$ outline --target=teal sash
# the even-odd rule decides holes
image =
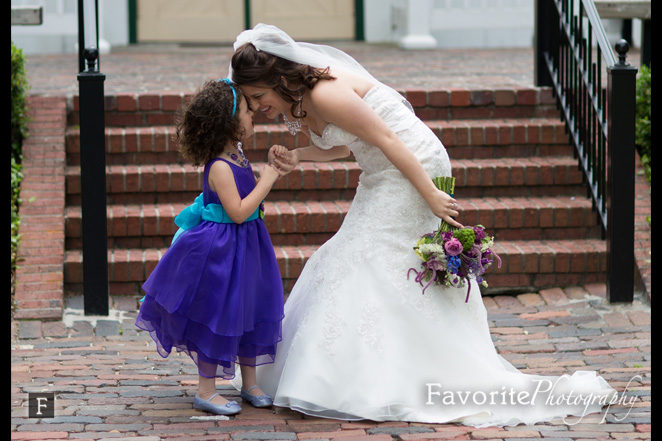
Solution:
[[[220,204],[209,204],[204,207],[203,197],[202,193],[195,199],[194,203],[183,210],[177,215],[174,221],[176,225],[180,227],[174,236],[171,244],[174,244],[175,242],[183,232],[198,225],[203,221],[209,221],[228,224],[235,223]],[[244,222],[252,221],[260,218],[264,219],[264,212],[261,205]]]

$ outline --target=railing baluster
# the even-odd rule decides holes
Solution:
[[[607,160],[607,137],[601,129],[602,141],[602,149],[604,161],[603,162],[602,174],[600,175],[601,179],[601,194],[605,196],[606,190],[606,178],[607,180],[605,169],[606,169],[605,165]],[[607,91],[600,86],[602,101],[603,105],[602,109],[602,113],[603,121],[607,121],[607,105],[606,101]],[[604,212],[606,211],[606,197],[603,197],[602,200],[601,211]],[[600,72],[600,65],[598,62],[598,72]]]
[[[598,186],[600,182],[600,177],[602,166],[602,154],[601,156],[598,140],[598,126],[599,122],[598,113],[589,102],[591,110],[591,143],[595,149],[597,160],[596,162],[597,166],[597,170],[595,174],[594,185]],[[590,91],[591,97],[595,96],[595,64],[592,63],[588,65],[590,81],[591,81]],[[602,194],[599,188],[598,189],[598,194]]]

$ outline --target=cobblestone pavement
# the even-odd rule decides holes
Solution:
[[[351,42],[329,42],[334,46],[345,51],[354,57],[381,81],[397,89],[412,88],[478,88],[493,89],[519,87],[532,87],[534,83],[533,48],[493,49],[442,49],[411,51],[402,50],[392,45]],[[113,48],[111,52],[100,57],[100,71],[107,76],[104,85],[106,92],[142,93],[156,91],[177,91],[192,92],[207,79],[226,77],[233,49],[228,46],[200,47],[184,47],[166,44],[158,45],[153,44]],[[74,95],[78,93],[78,63],[76,54],[62,55],[27,55],[27,71],[32,94],[47,95]],[[628,54],[627,62],[635,66],[639,65],[640,57],[638,49],[634,48]]]
[[[378,423],[370,421],[350,422],[309,417],[285,408],[256,409],[246,404],[236,417],[218,417],[193,409],[192,404],[197,384],[197,370],[187,355],[174,353],[164,360],[159,356],[149,335],[134,326],[138,299],[133,297],[113,297],[111,315],[103,318],[83,317],[81,297],[69,298],[63,321],[49,322],[32,321],[12,322],[11,440],[81,439],[110,440],[127,439],[149,441],[165,439],[206,440],[279,440],[330,439],[378,441],[400,441],[430,439],[482,440],[529,440],[566,441],[651,438],[651,313],[649,303],[638,293],[633,304],[610,304],[606,301],[604,283],[579,287],[547,289],[536,293],[484,297],[494,342],[499,352],[519,369],[527,373],[552,374],[570,373],[576,370],[595,370],[622,394],[621,402],[598,414],[530,426],[476,429],[455,424],[420,424],[401,422]],[[56,394],[55,419],[28,418],[27,396],[35,392],[51,392]],[[218,388],[225,396],[240,400],[236,391],[226,382],[218,381]]]

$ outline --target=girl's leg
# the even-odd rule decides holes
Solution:
[[[257,385],[256,376],[256,367],[248,365],[241,364],[242,388],[244,391],[248,391],[252,387]],[[266,395],[258,386],[247,393],[257,396]]]
[[[206,401],[210,399],[213,395],[217,393],[215,379],[216,365],[215,365],[198,360],[199,382],[197,396],[201,399]],[[214,404],[222,405],[227,403],[228,400],[217,394],[210,402]]]
[[[242,400],[251,404],[252,406],[260,408],[271,407],[273,404],[273,399],[264,393],[262,389],[257,385],[256,378],[256,367],[252,365],[241,364],[242,384],[242,389],[241,396]]]

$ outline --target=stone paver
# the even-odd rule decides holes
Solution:
[[[522,372],[548,375],[570,373],[576,370],[595,370],[623,395],[620,402],[598,414],[537,424],[533,426],[475,428],[454,424],[423,424],[400,422],[345,421],[309,417],[286,408],[255,409],[247,405],[234,417],[213,416],[192,408],[197,380],[196,366],[186,355],[174,353],[164,360],[157,354],[153,342],[147,333],[134,327],[136,298],[113,297],[111,316],[116,319],[90,320],[74,308],[68,308],[62,322],[16,321],[12,323],[11,431],[13,440],[90,439],[115,440],[290,440],[393,441],[450,439],[461,440],[528,440],[565,441],[620,439],[651,439],[651,352],[650,305],[643,295],[637,294],[632,305],[610,305],[604,297],[604,287],[593,285],[588,288],[578,286],[559,289],[552,296],[545,292],[484,297],[493,338],[498,351]],[[52,392],[56,394],[55,419],[28,418],[27,397],[28,392]],[[237,392],[227,382],[218,381],[218,389],[226,396],[239,400]],[[81,306],[80,299],[70,299],[68,305]]]
[[[533,48],[521,48],[490,50],[443,49],[416,51],[406,51],[389,44],[368,44],[357,42],[330,42],[335,46],[353,56],[382,82],[397,89],[452,89],[454,100],[468,99],[471,89],[497,90],[497,99],[513,100],[514,96],[508,89],[534,87]],[[103,87],[107,94],[118,93],[142,93],[150,91],[175,91],[192,92],[206,80],[226,77],[231,56],[233,51],[230,45],[211,47],[183,47],[167,44],[152,45],[143,44],[129,47],[116,47],[100,58],[100,71],[107,76]],[[75,54],[59,55],[27,55],[27,72],[32,94],[50,96],[74,95],[78,93],[77,69],[78,63]],[[628,55],[627,61],[634,66],[639,66],[639,51],[633,48]],[[519,96],[520,101],[527,97]],[[504,105],[509,103],[498,101]]]

